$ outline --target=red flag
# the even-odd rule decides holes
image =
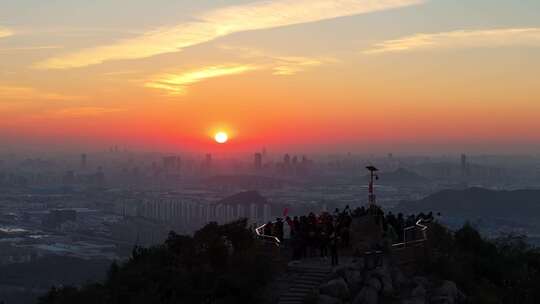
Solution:
[[[286,206],[283,211],[283,215],[285,218],[288,214],[289,210]]]

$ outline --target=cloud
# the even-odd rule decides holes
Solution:
[[[221,45],[221,49],[234,52],[238,55],[245,58],[263,60],[265,63],[264,68],[273,70],[273,75],[286,76],[294,75],[300,72],[302,72],[312,67],[320,66],[326,64],[335,63],[339,61],[333,57],[311,56],[310,57],[304,56],[282,56],[269,53],[260,49],[254,48],[225,45]]]
[[[315,58],[305,57],[276,57],[276,64],[273,68],[273,75],[286,76],[294,75],[300,72],[302,72],[311,67],[321,66],[322,65],[328,63],[336,62],[336,60],[331,58],[321,58],[313,57]]]
[[[0,38],[8,37],[13,35],[13,32],[6,28],[0,27]]]
[[[63,101],[80,100],[86,98],[82,96],[75,96],[41,91],[34,88],[29,87],[17,86],[10,86],[0,85],[0,101],[15,100],[52,100]]]
[[[461,30],[429,34],[421,33],[397,39],[384,41],[375,45],[372,49],[367,50],[363,53],[370,54],[389,53],[419,50],[434,49],[463,48],[492,47],[527,46],[540,46],[540,28],[511,28],[507,29],[471,30]]]
[[[163,90],[170,95],[183,95],[187,93],[187,87],[195,83],[214,78],[241,74],[257,70],[271,70],[273,75],[284,76],[294,75],[307,69],[329,63],[337,62],[338,60],[328,57],[283,56],[272,55],[259,49],[242,47],[228,46],[222,46],[219,48],[230,51],[233,51],[241,57],[249,59],[254,59],[255,63],[251,64],[239,64],[241,63],[212,65],[206,66],[188,71],[171,72],[154,75],[150,80],[145,83],[145,87]]]
[[[31,46],[27,47],[18,47],[4,48],[0,48],[0,52],[10,52],[29,51],[42,50],[55,49],[59,49],[64,48],[61,46]]]
[[[424,0],[277,0],[275,1],[259,1],[247,4],[227,7],[213,10],[195,17],[196,21],[182,23],[172,27],[165,27],[150,31],[134,38],[119,41],[113,44],[90,48],[48,59],[37,63],[34,67],[46,69],[61,69],[81,67],[102,63],[110,60],[133,59],[145,58],[161,54],[179,51],[184,48],[210,41],[231,34],[245,31],[267,29],[284,26],[313,22],[340,17],[355,15],[417,4],[424,2]]]
[[[146,87],[158,89],[166,91],[169,95],[181,95],[185,94],[188,86],[208,79],[232,75],[241,74],[255,70],[259,67],[251,65],[229,64],[227,65],[221,65],[209,66],[194,70],[185,72],[171,73],[167,73],[154,76],[152,79],[145,84]]]
[[[56,117],[63,118],[71,118],[88,117],[99,116],[108,114],[122,112],[126,109],[116,108],[96,107],[88,106],[86,107],[80,107],[66,108],[50,112],[49,114]]]

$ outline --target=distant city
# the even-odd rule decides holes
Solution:
[[[56,259],[71,258],[81,272],[85,265],[95,265],[103,273],[110,262],[127,258],[134,246],[146,246],[162,243],[169,231],[189,234],[211,221],[225,223],[238,218],[247,218],[253,227],[282,216],[285,209],[290,215],[366,205],[368,198],[368,164],[379,167],[379,178],[376,182],[377,202],[386,209],[395,212],[420,211],[409,208],[407,202],[417,202],[443,190],[462,191],[476,187],[494,191],[523,189],[540,190],[540,156],[455,155],[445,156],[401,156],[393,154],[367,157],[353,154],[317,156],[289,153],[270,153],[265,149],[234,158],[210,154],[193,155],[131,152],[113,147],[104,152],[50,158],[40,157],[29,158],[11,154],[2,154],[0,168],[0,267],[15,272],[33,263],[43,263],[52,269]],[[473,221],[487,237],[494,237],[502,233],[530,234],[532,242],[540,232],[540,225],[529,222],[525,224],[520,219],[489,217],[471,213],[463,216],[442,212],[438,219],[451,227],[458,227],[466,221]],[[52,284],[66,279],[65,274],[59,278],[37,280],[29,286],[28,279],[0,282],[3,294],[32,291],[36,294],[42,293]],[[94,278],[88,273],[67,274],[72,283]],[[428,211],[439,212],[434,206]]]

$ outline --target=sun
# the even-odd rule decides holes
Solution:
[[[217,143],[223,144],[227,142],[228,140],[228,136],[226,132],[220,131],[215,134],[214,138]]]

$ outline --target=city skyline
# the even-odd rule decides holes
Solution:
[[[152,1],[124,1],[63,1],[46,4],[40,1],[6,1],[0,5],[0,135],[4,152],[12,150],[43,150],[96,151],[115,144],[139,150],[156,150],[222,153],[253,152],[264,146],[273,151],[304,151],[308,153],[352,152],[439,153],[538,153],[540,149],[540,88],[536,74],[540,67],[540,3],[532,0],[516,2],[505,1],[393,0],[288,1]],[[230,141],[218,146],[212,138],[217,131],[227,131]]]

